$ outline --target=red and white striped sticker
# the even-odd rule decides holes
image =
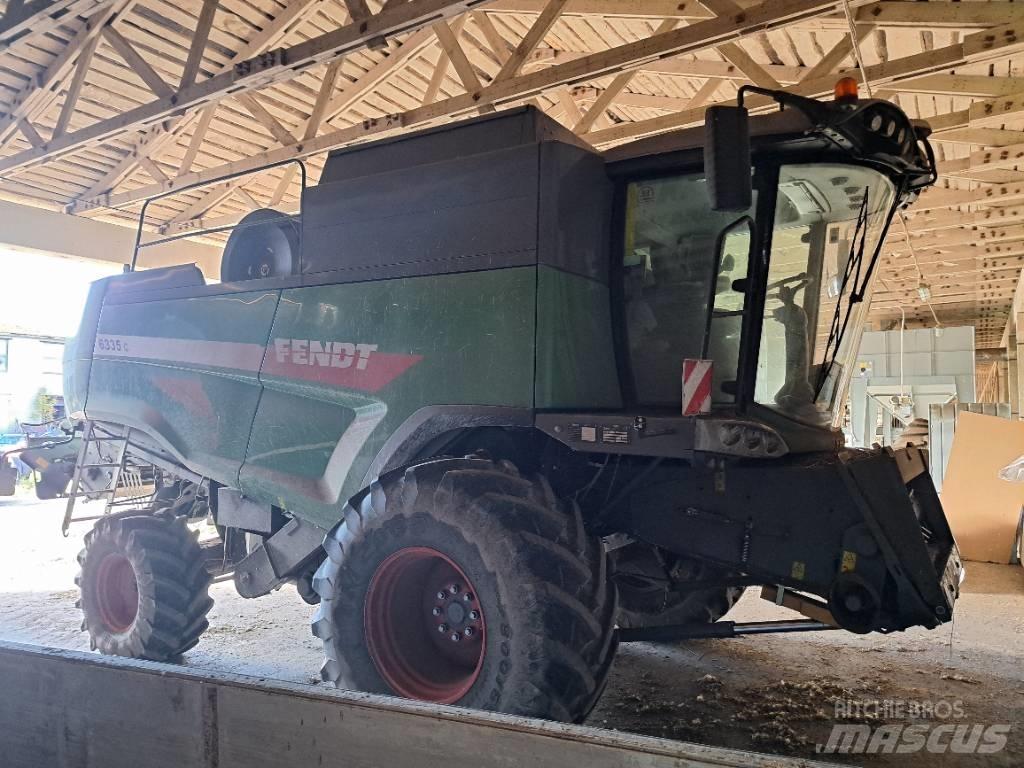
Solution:
[[[682,386],[682,415],[692,415],[711,412],[711,395],[713,364],[713,360],[695,359],[685,359],[683,363]]]

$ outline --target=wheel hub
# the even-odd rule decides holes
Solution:
[[[485,649],[486,627],[483,612],[474,589],[463,571],[452,559],[435,549],[424,547],[408,547],[393,553],[379,565],[370,582],[364,606],[364,628],[368,651],[380,675],[395,692],[405,697],[453,704],[465,695],[479,676]]]
[[[123,554],[115,552],[106,555],[99,563],[94,584],[94,597],[100,619],[111,632],[122,633],[131,628],[137,616],[139,595],[135,572],[130,560]]]

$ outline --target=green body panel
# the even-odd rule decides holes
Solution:
[[[533,407],[536,267],[507,269],[300,288],[283,290],[261,378],[264,386],[239,484],[246,495],[282,506],[327,528],[340,518],[341,504],[361,487],[364,474],[386,440],[418,409],[436,405],[494,405],[525,408]],[[319,365],[306,354],[296,366],[293,343],[279,339],[374,345],[364,372]],[[276,343],[286,343],[285,366],[275,372]]]
[[[126,304],[105,304],[100,314],[85,414],[92,419],[113,421],[142,429],[159,439],[190,468],[223,483],[236,484],[260,394],[259,368],[278,302],[278,290],[149,301]]]
[[[620,408],[622,404],[609,308],[610,302],[608,286],[600,282],[542,265],[538,267],[537,353],[536,408],[572,408],[591,409]]]

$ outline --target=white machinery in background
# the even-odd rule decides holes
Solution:
[[[930,405],[973,402],[975,398],[975,342],[973,326],[868,332],[863,334],[850,389],[850,422],[846,429],[847,444],[853,446],[892,445],[905,433],[925,435]]]

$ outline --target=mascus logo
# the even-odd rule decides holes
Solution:
[[[282,364],[305,365],[346,369],[354,366],[356,370],[366,370],[371,356],[379,347],[375,344],[371,344],[303,339],[274,338],[273,345],[277,363]]]

